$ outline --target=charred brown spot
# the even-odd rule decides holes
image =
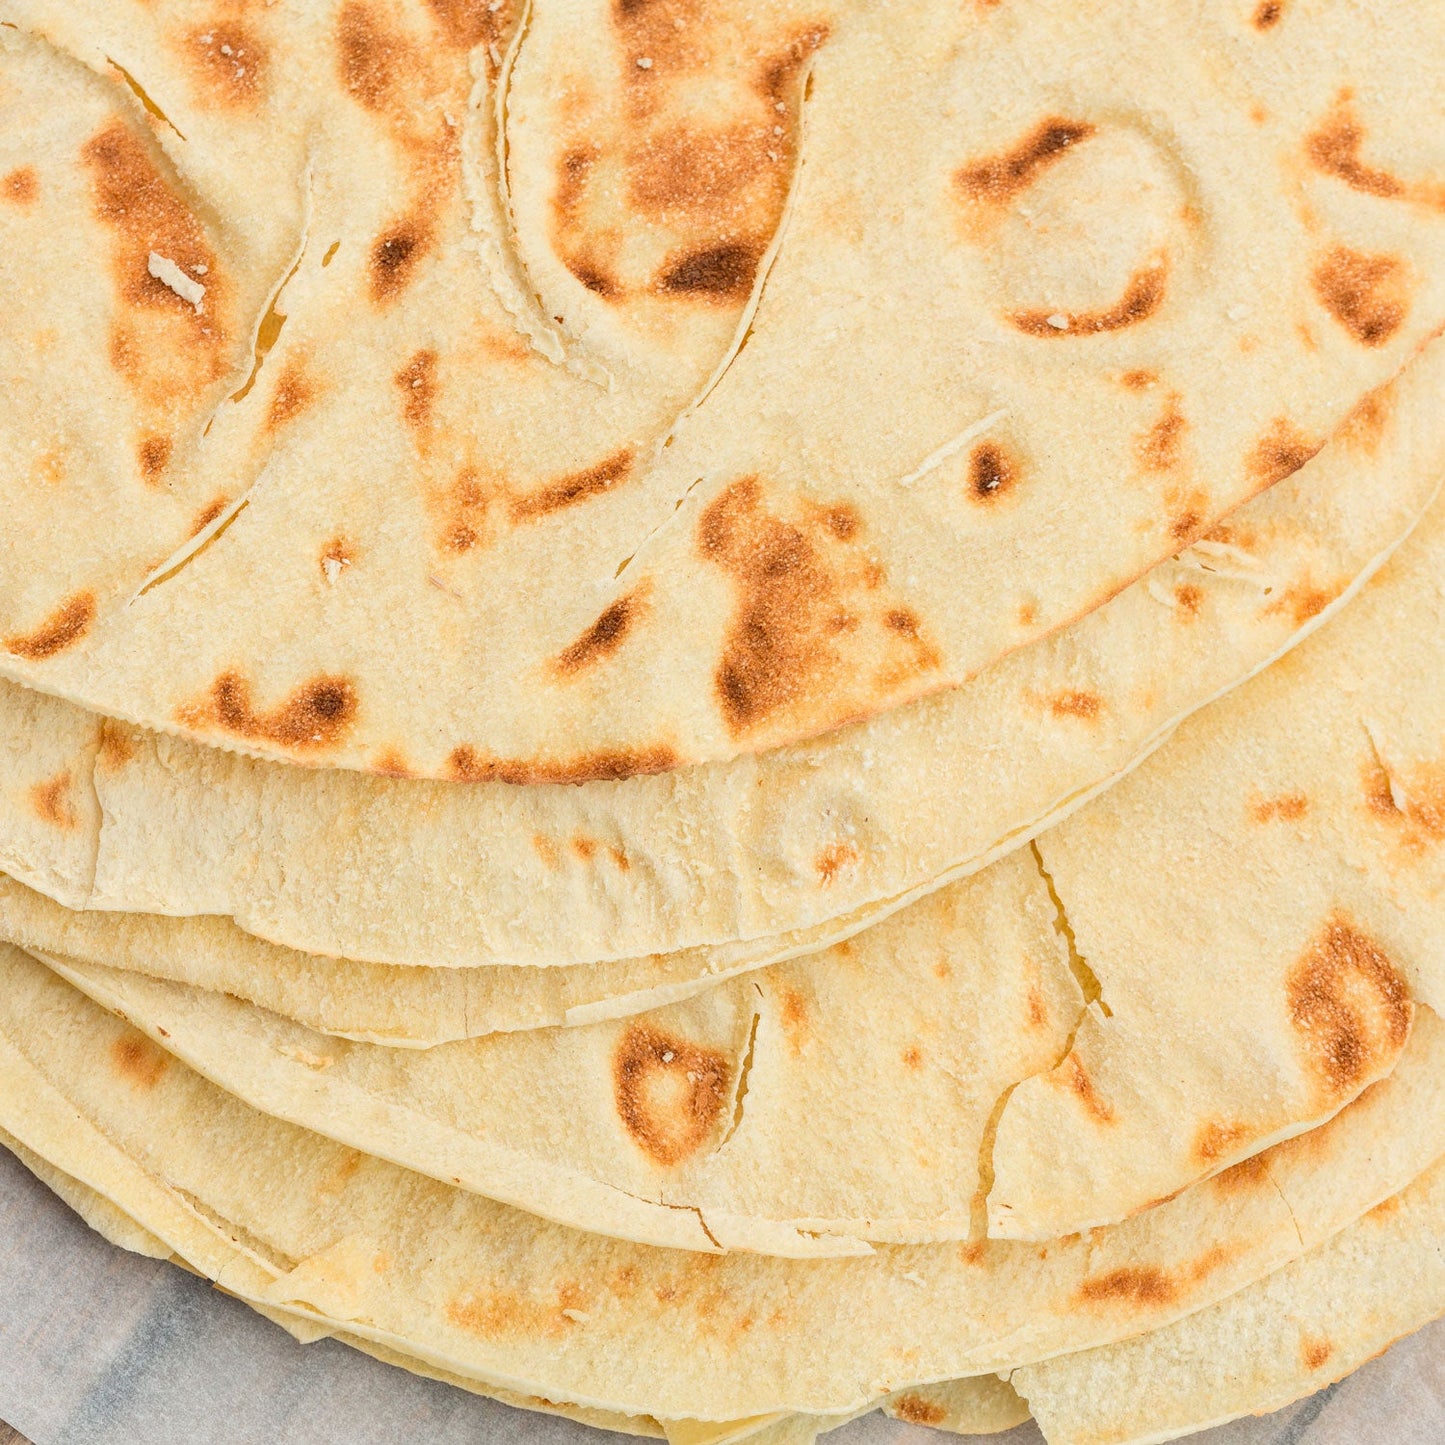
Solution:
[[[1080,1300],[1087,1303],[1124,1303],[1145,1306],[1162,1306],[1172,1303],[1178,1295],[1177,1287],[1170,1275],[1157,1266],[1127,1266],[1086,1278],[1080,1286],[1078,1293]]]
[[[405,39],[390,30],[370,6],[354,1],[343,6],[338,18],[337,41],[339,74],[344,88],[359,104],[372,111],[383,111],[392,103],[398,74],[406,71],[412,62],[411,50]]]
[[[512,6],[507,0],[495,5],[491,0],[426,0],[426,3],[448,44],[457,49],[470,49],[483,43],[500,41],[511,22]]]
[[[1213,1184],[1222,1193],[1227,1195],[1262,1186],[1269,1179],[1267,1159],[1262,1152],[1245,1158],[1214,1177]]]
[[[1174,599],[1177,610],[1183,618],[1190,619],[1197,617],[1203,605],[1204,595],[1202,589],[1191,583],[1178,583],[1174,590]]]
[[[1415,1013],[1407,983],[1380,948],[1341,914],[1335,914],[1288,974],[1286,989],[1289,1019],[1298,1034],[1306,1063],[1324,1097],[1333,1101],[1350,1095],[1398,1054],[1407,1040]]]
[[[0,196],[13,203],[21,205],[30,205],[39,198],[39,181],[38,174],[33,166],[20,166],[8,172],[0,182]]]
[[[621,284],[602,264],[586,254],[565,256],[566,267],[586,289],[606,299],[616,299],[623,293]]]
[[[268,409],[266,425],[269,429],[274,430],[291,421],[310,405],[317,393],[315,384],[308,376],[300,363],[293,360],[287,364],[279,378]]]
[[[846,843],[834,843],[826,846],[818,855],[814,862],[814,868],[824,886],[830,885],[841,870],[857,863],[859,859],[859,853],[854,845]]]
[[[1188,424],[1180,408],[1180,397],[1176,394],[1170,394],[1159,416],[1146,433],[1136,443],[1136,451],[1140,464],[1148,472],[1161,473],[1170,471],[1178,466],[1182,458],[1183,443]]]
[[[191,524],[190,535],[194,537],[211,525],[225,510],[229,503],[229,499],[224,493],[214,499],[197,513]]]
[[[902,1061],[907,1068],[913,1071],[917,1071],[922,1067],[923,1059],[923,1053],[920,1047],[916,1045],[911,1045],[902,1052],[901,1057]]]
[[[1324,611],[1340,594],[1341,588],[1322,587],[1305,580],[1287,587],[1266,610],[1269,615],[1288,615],[1297,627],[1301,627]]]
[[[32,811],[43,821],[62,830],[70,830],[77,826],[78,818],[71,801],[72,778],[69,770],[64,770],[55,777],[32,786],[28,793]]]
[[[694,251],[667,263],[657,282],[657,289],[668,295],[698,295],[725,300],[745,299],[750,291],[760,258],[760,251],[753,245],[729,242]]]
[[[89,629],[95,617],[96,607],[94,595],[86,590],[66,600],[34,630],[28,633],[12,634],[5,638],[4,645],[11,654],[32,661],[44,660],[61,652],[82,638]]]
[[[1404,263],[1394,256],[1367,254],[1342,245],[1334,247],[1317,265],[1311,277],[1317,299],[1352,337],[1364,346],[1374,348],[1385,345],[1404,323],[1409,312],[1410,290],[1408,273]]]
[[[369,285],[372,298],[379,303],[391,300],[407,286],[413,277],[417,265],[430,247],[432,240],[430,227],[416,218],[406,218],[373,243],[369,260]]]
[[[1018,478],[1018,466],[1001,444],[993,442],[983,442],[973,449],[969,463],[969,495],[975,501],[990,502],[1000,498],[1012,490]]]
[[[1406,189],[1404,183],[1389,173],[1363,164],[1360,154],[1364,138],[1363,127],[1351,109],[1343,105],[1306,141],[1306,152],[1317,169],[1344,182],[1352,188],[1365,193],[1386,198],[1402,196]]]
[[[1445,840],[1445,768],[1438,763],[1423,763],[1413,768],[1404,783],[1398,782],[1372,753],[1365,766],[1364,779],[1367,806],[1371,812],[1401,828],[1404,843],[1414,852]]]
[[[123,725],[110,719],[104,719],[101,727],[100,744],[97,763],[107,771],[114,771],[130,763],[136,757],[137,749],[134,735]]]
[[[1124,372],[1120,378],[1121,384],[1130,390],[1139,391],[1146,390],[1156,384],[1159,379],[1156,373],[1148,370],[1137,369]]]
[[[187,37],[185,48],[192,76],[202,97],[213,104],[227,108],[243,108],[253,106],[262,96],[268,59],[267,47],[250,28],[235,20],[226,20],[192,28]]]
[[[1096,311],[1064,312],[1032,310],[1013,313],[1009,318],[1013,325],[1027,334],[1039,337],[1056,338],[1114,332],[1141,323],[1154,315],[1163,303],[1167,290],[1168,268],[1161,260],[1139,270],[1130,280],[1122,297],[1113,306]]]
[[[555,670],[564,675],[570,675],[589,667],[616,652],[641,614],[642,606],[640,595],[635,592],[610,605],[589,628],[559,655],[554,665]]]
[[[701,1148],[723,1111],[732,1070],[729,1061],[717,1052],[636,1023],[622,1037],[613,1060],[614,1099],[619,1116],[631,1139],[658,1164],[669,1167],[680,1163]]]
[[[1263,486],[1270,486],[1288,477],[1312,460],[1321,450],[1322,444],[1307,438],[1288,418],[1280,417],[1274,422],[1269,431],[1255,446],[1247,459],[1247,466],[1250,476]]]
[[[395,375],[393,379],[401,394],[403,414],[408,424],[415,430],[422,430],[429,422],[437,391],[436,376],[438,357],[434,350],[424,349],[415,353]]]
[[[861,532],[862,522],[855,508],[847,504],[840,504],[825,509],[823,513],[823,522],[832,535],[841,541],[850,541]]]
[[[1256,30],[1266,31],[1276,26],[1282,18],[1284,10],[1284,0],[1260,0],[1252,16],[1252,22]]]
[[[1011,200],[1031,185],[1042,171],[1055,163],[1072,147],[1095,135],[1093,124],[1053,116],[1041,122],[1015,146],[1004,153],[965,165],[954,174],[955,186],[965,199],[998,205]]]
[[[162,478],[171,456],[173,445],[172,440],[168,435],[152,434],[142,438],[138,446],[138,459],[142,477],[148,485],[157,485]]]
[[[1302,793],[1295,792],[1253,801],[1250,805],[1250,815],[1256,823],[1263,824],[1273,821],[1298,821],[1308,813],[1309,799]]]
[[[1248,1126],[1238,1122],[1228,1123],[1209,1121],[1197,1130],[1191,1149],[1191,1156],[1198,1165],[1211,1166],[1226,1155],[1232,1152],[1252,1136],[1253,1131]]]
[[[489,757],[466,745],[454,749],[447,760],[447,774],[455,780],[471,782],[501,782],[510,784],[563,783],[577,784],[600,781],[611,781],[668,771],[677,765],[677,754],[669,745],[660,744],[646,748],[601,750],[571,759],[556,760],[544,759],[529,761]]]
[[[1369,455],[1375,454],[1383,441],[1395,403],[1395,388],[1393,382],[1367,394],[1354,408],[1338,433],[1340,441]]]
[[[632,448],[624,448],[596,465],[564,477],[558,481],[529,494],[514,498],[511,503],[511,515],[515,521],[530,520],[547,515],[603,494],[629,478],[633,470],[634,454]]]
[[[1080,1102],[1088,1115],[1098,1124],[1111,1124],[1115,1117],[1113,1109],[1101,1096],[1077,1054],[1071,1052],[1060,1068],[1060,1077],[1063,1084]]]
[[[147,1038],[132,1030],[112,1044],[110,1051],[111,1063],[116,1072],[134,1086],[147,1091],[156,1087],[169,1066],[169,1056]]]
[[[1055,716],[1068,718],[1091,719],[1096,718],[1102,710],[1102,700],[1095,694],[1087,691],[1075,690],[1058,694],[1049,701],[1049,709]]]
[[[250,685],[239,672],[229,671],[215,679],[206,703],[181,710],[180,721],[191,727],[217,726],[237,737],[303,751],[326,747],[340,740],[355,719],[358,705],[354,686],[348,678],[337,676],[320,676],[300,687],[275,708],[259,713],[253,704]]]
[[[398,778],[412,777],[412,770],[403,755],[395,749],[387,749],[377,755],[370,766],[372,772],[382,776]]]
[[[1306,1369],[1312,1372],[1321,1368],[1327,1363],[1334,1353],[1334,1348],[1331,1342],[1326,1339],[1306,1336],[1301,1339],[1300,1350],[1301,1359]]]
[[[894,1397],[889,1408],[891,1413],[901,1419],[911,1423],[927,1426],[939,1426],[947,1419],[947,1412],[942,1405],[916,1394],[905,1394]]]

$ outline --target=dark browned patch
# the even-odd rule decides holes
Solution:
[[[1288,418],[1280,417],[1275,420],[1270,429],[1253,448],[1247,460],[1249,475],[1262,486],[1270,486],[1292,475],[1317,455],[1323,445],[1306,437]]]
[[[236,736],[259,742],[267,742],[302,751],[326,747],[338,742],[354,721],[359,707],[354,686],[346,677],[322,675],[304,684],[273,709],[259,713],[254,706],[249,682],[237,671],[229,671],[216,678],[204,703],[182,709],[178,720],[190,727],[216,726]]]
[[[268,59],[267,48],[253,30],[236,20],[225,20],[195,27],[187,35],[185,49],[193,79],[201,96],[212,103],[225,108],[245,108],[253,106],[262,96]]]
[[[70,830],[77,826],[78,819],[70,798],[72,779],[70,771],[65,769],[55,777],[32,786],[29,792],[29,799],[32,810],[43,821],[62,830]]]
[[[1309,801],[1304,793],[1294,792],[1273,797],[1254,800],[1250,805],[1250,815],[1256,823],[1263,824],[1276,820],[1287,821],[1298,821],[1308,813]]]
[[[220,494],[198,512],[192,522],[189,536],[194,537],[211,525],[225,510],[229,503],[229,498],[224,494]]]
[[[1088,719],[1097,718],[1102,708],[1102,702],[1096,694],[1087,691],[1076,690],[1059,693],[1048,702],[1049,709],[1055,716]]]
[[[433,238],[430,223],[416,216],[401,219],[376,240],[372,247],[369,259],[369,282],[371,298],[379,304],[394,299],[411,281],[418,263],[430,248]]]
[[[414,62],[411,49],[403,37],[390,30],[370,6],[353,0],[343,6],[338,17],[337,40],[339,74],[344,88],[363,107],[372,111],[386,110],[394,98],[397,75],[406,72]]]
[[[1427,845],[1445,841],[1445,769],[1437,761],[1418,764],[1411,770],[1407,786],[1397,788],[1388,772],[1372,754],[1365,765],[1364,778],[1367,806],[1372,813],[1402,827],[1406,845],[1417,852]]]
[[[824,887],[830,885],[841,870],[857,863],[859,859],[859,853],[854,845],[846,843],[831,843],[821,850],[814,861],[814,869]]]
[[[1018,466],[1006,450],[997,442],[982,442],[972,451],[969,463],[969,495],[974,501],[989,502],[999,499],[1012,490],[1018,478]]]
[[[1121,384],[1130,390],[1139,391],[1145,390],[1157,384],[1159,378],[1156,373],[1148,370],[1137,369],[1124,372],[1120,378]]]
[[[141,1033],[130,1031],[113,1043],[110,1050],[110,1057],[114,1070],[133,1085],[147,1091],[156,1087],[169,1066],[169,1056]]]
[[[916,1045],[911,1045],[902,1052],[901,1057],[903,1063],[910,1070],[917,1071],[922,1067],[923,1059],[923,1053],[920,1047]]]
[[[610,846],[608,852],[614,864],[620,872],[628,872],[631,868],[631,863],[629,857],[621,847],[615,846]]]
[[[590,862],[595,854],[597,845],[591,838],[578,834],[571,839],[571,847],[574,854],[583,862]]]
[[[1252,22],[1256,30],[1266,31],[1275,27],[1282,18],[1284,10],[1284,0],[1260,0],[1253,14]]]
[[[404,778],[412,776],[412,770],[403,755],[397,749],[387,749],[377,755],[371,764],[371,771],[382,776]]]
[[[568,475],[527,495],[513,498],[510,507],[512,518],[517,521],[529,520],[548,515],[605,493],[630,477],[634,461],[634,451],[629,447],[620,450],[596,465]]]
[[[624,1033],[613,1059],[614,1098],[619,1117],[634,1142],[659,1165],[675,1166],[691,1155],[704,1143],[723,1110],[732,1069],[729,1061],[720,1053],[636,1023]]]
[[[1193,583],[1180,583],[1175,586],[1174,597],[1177,610],[1181,618],[1190,619],[1197,617],[1202,607],[1204,596],[1202,589]]]
[[[20,166],[8,172],[0,182],[0,196],[13,203],[21,205],[30,205],[39,198],[39,181],[38,174],[33,166]]]
[[[512,784],[552,783],[578,783],[619,780],[630,777],[667,771],[678,765],[675,751],[664,743],[647,748],[629,749],[608,749],[566,760],[541,759],[530,761],[491,758],[466,745],[454,749],[447,759],[447,775],[458,781],[494,781]]]
[[[1079,1099],[1085,1110],[1096,1123],[1107,1124],[1114,1122],[1114,1111],[1098,1092],[1078,1055],[1072,1051],[1060,1067],[1060,1076],[1065,1087]]]
[[[112,771],[121,768],[133,760],[137,752],[133,735],[121,724],[109,719],[103,719],[101,729],[99,751],[97,761],[104,769]]]
[[[780,1010],[781,1024],[791,1052],[796,1056],[800,1054],[809,1037],[809,1024],[806,998],[796,989],[788,988],[783,991]]]
[[[1151,317],[1163,303],[1167,290],[1168,268],[1161,260],[1140,269],[1130,280],[1120,300],[1110,307],[1095,311],[1063,312],[1032,310],[1013,313],[1009,318],[1012,324],[1027,334],[1039,337],[1056,338],[1114,332],[1140,323]]]
[[[1026,1003],[1026,1013],[1028,1025],[1033,1028],[1042,1027],[1047,1021],[1047,1012],[1044,1000],[1039,991],[1036,987],[1030,986],[1027,992]]]
[[[1188,424],[1180,408],[1180,399],[1177,393],[1170,393],[1158,418],[1136,443],[1136,454],[1143,469],[1148,472],[1161,473],[1170,471],[1177,467],[1182,459],[1183,443]]]
[[[1437,182],[1408,182],[1379,167],[1368,164],[1362,157],[1365,130],[1353,106],[1350,92],[1344,92],[1332,111],[1306,141],[1306,153],[1315,168],[1362,193],[1386,199],[1400,199],[1423,204],[1435,209],[1445,209],[1445,186]]]
[[[1268,1179],[1268,1165],[1264,1153],[1259,1153],[1244,1159],[1215,1176],[1213,1183],[1223,1194],[1231,1194],[1261,1185]]]
[[[279,378],[268,409],[266,423],[268,429],[274,430],[294,419],[314,400],[317,393],[315,384],[308,376],[300,363],[293,360],[287,364]]]
[[[894,1397],[889,1409],[896,1417],[911,1423],[927,1426],[940,1426],[947,1417],[947,1412],[942,1405],[918,1395],[906,1394]]]
[[[1145,1306],[1164,1306],[1174,1301],[1178,1292],[1176,1284],[1169,1274],[1155,1266],[1132,1265],[1119,1268],[1085,1279],[1080,1286],[1078,1296],[1081,1301],[1089,1303],[1124,1303]]]
[[[586,289],[606,299],[616,299],[621,296],[623,289],[620,282],[596,259],[585,253],[564,256],[566,267]]]
[[[1305,1368],[1312,1372],[1321,1368],[1328,1362],[1334,1352],[1333,1344],[1327,1339],[1304,1336],[1300,1343],[1300,1355]]]
[[[86,590],[66,600],[32,632],[8,635],[4,641],[5,648],[13,655],[30,660],[44,660],[66,649],[85,635],[94,620],[96,607],[94,595]]]
[[[138,446],[138,459],[142,477],[148,485],[159,485],[171,456],[173,444],[169,436],[157,434],[143,436]]]
[[[1408,984],[1380,947],[1354,926],[1344,914],[1334,914],[1287,976],[1286,993],[1290,1021],[1298,1034],[1305,1060],[1323,1096],[1331,1102],[1350,1095],[1404,1047],[1415,1015]]]
[[[1364,253],[1339,244],[1317,264],[1311,278],[1318,300],[1351,336],[1362,345],[1373,348],[1385,345],[1404,323],[1409,311],[1409,277],[1404,263],[1394,256]]]
[[[840,541],[851,541],[861,532],[862,522],[856,509],[851,504],[839,504],[823,509],[822,520],[827,529]]]
[[[616,601],[603,611],[594,623],[560,654],[554,664],[554,670],[563,675],[572,675],[593,665],[614,653],[621,645],[642,612],[642,599],[637,591]]]
[[[495,4],[492,0],[426,0],[427,5],[448,44],[457,49],[468,50],[485,42],[498,42],[507,31],[512,18],[512,5],[506,0]]]
[[[750,291],[761,255],[761,250],[754,245],[737,242],[725,242],[688,253],[667,262],[657,281],[657,289],[665,294],[698,296],[727,301],[744,300]]]
[[[982,1262],[988,1253],[988,1244],[986,1240],[980,1239],[961,1244],[958,1253],[961,1262],[967,1265],[976,1265]]]
[[[393,379],[401,394],[403,414],[407,422],[413,429],[422,430],[429,422],[437,391],[436,376],[438,357],[434,350],[424,349],[416,352],[396,374]]]
[[[1306,581],[1294,584],[1284,590],[1266,609],[1266,613],[1288,615],[1297,627],[1301,627],[1325,610],[1339,595],[1341,588],[1325,588]]]
[[[1011,200],[1031,185],[1042,171],[1056,163],[1070,148],[1095,134],[1095,127],[1089,123],[1058,117],[1044,119],[1011,150],[964,166],[955,173],[954,184],[962,196],[968,200],[998,205]]]
[[[1191,1148],[1191,1158],[1199,1165],[1212,1166],[1251,1137],[1253,1131],[1247,1125],[1237,1122],[1209,1121],[1197,1130]]]
[[[320,551],[318,558],[318,565],[325,581],[332,583],[338,580],[344,570],[355,563],[357,553],[355,545],[348,537],[338,535],[327,542]]]
[[[1347,417],[1338,434],[1340,441],[1368,455],[1374,455],[1382,443],[1395,403],[1395,388],[1393,382],[1366,394]]]

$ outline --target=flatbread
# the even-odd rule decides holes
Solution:
[[[631,960],[614,990],[631,992],[656,953],[701,952],[666,964],[669,983],[823,947],[953,875],[975,870],[1078,806],[1156,746],[1178,719],[1237,683],[1324,620],[1416,521],[1439,484],[1445,433],[1438,397],[1445,380],[1445,345],[1432,346],[1312,463],[1231,518],[1228,530],[1197,544],[1059,636],[1007,659],[967,685],[809,745],[671,775],[567,788],[437,784],[290,769],[105,723],[64,703],[0,682],[0,868],[70,907],[229,916],[254,934],[306,952],[401,965],[569,964]],[[309,1018],[335,997],[341,1032],[396,1032],[396,1016],[362,971],[343,995],[331,970],[312,991]]]
[[[259,1109],[423,1173],[578,1228],[649,1244],[702,1250],[743,1249],[790,1256],[868,1253],[866,1241],[964,1238],[979,1231],[990,1140],[1001,1103],[1022,1079],[1050,1070],[1066,1052],[1084,1006],[1044,882],[1025,849],[976,878],[941,890],[840,948],[719,985],[693,1000],[617,1022],[492,1036],[419,1053],[341,1042],[224,996],[46,955],[57,971],[227,1091]],[[1380,1050],[1357,1080],[1361,1087],[1394,1065],[1399,1048]]]
[[[1147,767],[1037,843],[1082,957],[1098,978],[1109,1014],[1092,1009],[1060,1069],[1015,1090],[998,1132],[989,1227],[1007,1236],[1045,1238],[1121,1218],[1196,1177],[1302,1125],[1390,1033],[1403,1037],[1405,996],[1445,1008],[1439,943],[1445,919],[1445,510],[1437,508],[1358,600],[1329,628],[1222,703],[1188,723]]]
[[[1399,1068],[1332,1123],[1116,1228],[1044,1248],[1007,1242],[886,1247],[863,1259],[793,1261],[661,1251],[577,1233],[419,1177],[256,1113],[210,1085],[36,964],[13,952],[6,954],[0,1004],[0,1127],[107,1197],[183,1255],[187,1238],[225,1232],[245,1246],[246,1266],[219,1280],[234,1293],[311,1317],[490,1385],[627,1413],[727,1421],[775,1411],[844,1415],[909,1384],[992,1372],[1153,1329],[1235,1292],[1326,1239],[1425,1170],[1445,1146],[1442,1027],[1424,1013]]]
[[[1115,0],[1104,46],[1094,17],[1061,0],[1015,10],[904,0],[885,8],[783,0],[742,12],[675,1],[633,13],[600,0],[510,4],[301,0],[201,30],[181,0],[5,0],[4,61],[16,117],[3,133],[4,350],[24,404],[4,417],[5,513],[14,519],[0,600],[0,670],[8,677],[145,725],[293,761],[429,777],[548,783],[629,776],[781,746],[951,686],[1085,613],[1311,455],[1445,320],[1440,74],[1445,38],[1404,10],[1317,0],[1261,27],[1250,7]],[[277,134],[277,154],[257,176],[234,180],[233,129],[249,151]],[[277,220],[249,233],[276,172],[286,179]]]
[[[1105,1349],[1085,1351],[1016,1371],[1012,1381],[1027,1396],[1050,1445],[1152,1445],[1248,1415],[1271,1412],[1340,1379],[1401,1338],[1445,1313],[1445,1170],[1438,1163],[1402,1192],[1385,1201],[1329,1241],[1247,1289],[1172,1326]]]

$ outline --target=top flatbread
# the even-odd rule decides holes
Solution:
[[[5,409],[0,671],[115,716],[280,758],[419,776],[547,782],[617,777],[770,748],[942,689],[1087,611],[1302,461],[1445,320],[1444,33],[1402,6],[1376,11],[1340,0],[1272,6],[1115,0],[1102,17],[1059,0],[1020,6],[777,0],[744,13],[682,1],[541,0],[522,10],[470,0],[299,0],[241,12],[138,0],[3,0],[0,228]]]

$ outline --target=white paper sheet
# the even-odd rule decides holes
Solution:
[[[92,1232],[9,1155],[0,1149],[0,1416],[39,1445],[417,1445],[619,1445],[627,1438],[508,1408],[385,1366],[329,1340],[303,1347],[244,1307],[174,1267],[116,1250]],[[1445,1445],[1445,1327],[1445,1321],[1398,1346],[1332,1389],[1265,1419],[1244,1421],[1193,1437],[1194,1445]],[[951,1438],[872,1414],[824,1437],[828,1445],[942,1445]],[[1033,1425],[993,1438],[1000,1445],[1042,1445]]]

